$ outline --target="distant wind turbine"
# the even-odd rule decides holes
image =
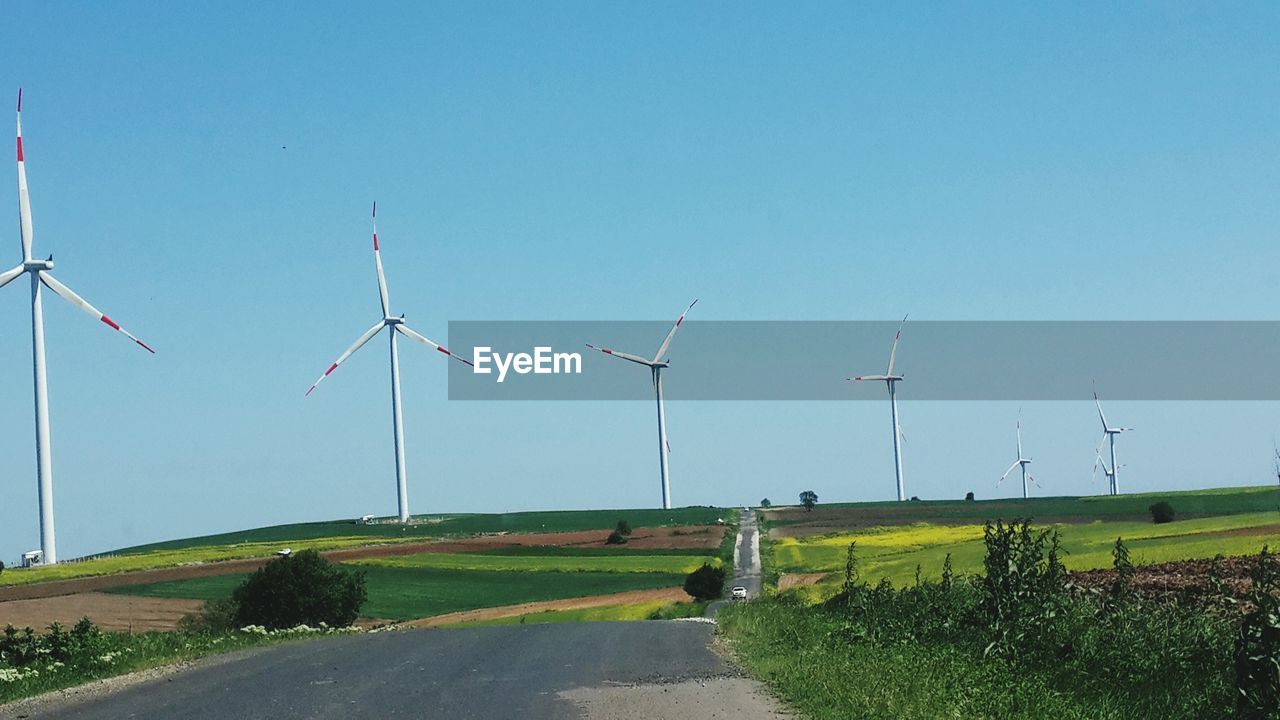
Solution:
[[[895,470],[898,500],[902,501],[906,499],[903,476],[901,444],[902,434],[899,422],[896,398],[896,383],[905,379],[902,375],[894,375],[893,370],[897,348],[903,328],[908,316],[904,316],[896,333],[891,349],[886,373],[882,375],[866,375],[845,379],[856,381],[882,381],[886,382],[891,405]]]
[[[996,483],[998,487],[1016,467],[1021,469],[1022,489],[1022,494],[1024,499],[1028,498],[1028,482],[1035,483],[1034,477],[1030,476],[1026,467],[1032,463],[1032,459],[1024,457],[1021,441],[1020,428],[1020,413],[1016,425],[1017,453],[1017,459],[1005,472]]]
[[[382,313],[383,317],[361,336],[339,356],[305,393],[308,397],[323,380],[385,327],[389,327],[391,383],[393,414],[393,432],[397,485],[398,514],[400,523],[408,522],[410,516],[407,492],[407,473],[405,455],[397,339],[399,333],[468,365],[474,365],[471,361],[457,355],[413,330],[404,324],[404,316],[391,316],[389,297],[380,252],[376,223],[376,201],[373,206],[373,249]]]
[[[1116,460],[1116,437],[1120,434],[1135,429],[1130,427],[1113,427],[1109,425],[1102,410],[1098,396],[1095,390],[1094,397],[1104,433],[1095,451],[1095,460],[1094,473],[1096,477],[1097,467],[1101,466],[1109,482],[1109,491],[1111,495],[1119,495],[1118,476],[1118,466]],[[1109,443],[1110,467],[1102,457],[1101,450],[1104,443]]]
[[[651,360],[635,355],[593,345],[588,343],[586,347],[597,350],[603,353],[649,367],[651,371],[657,402],[658,428],[658,439],[659,443],[662,503],[662,509],[672,508],[671,501],[669,470],[669,454],[670,448],[667,437],[661,374],[663,369],[669,367],[669,361],[663,358],[672,340],[688,312],[699,301],[695,299],[679,317]]]
[[[53,505],[53,479],[49,420],[42,296],[43,285],[75,306],[127,337],[149,352],[155,351],[49,274],[55,265],[51,256],[45,260],[34,259],[32,253],[34,234],[25,167],[21,120],[22,92],[19,88],[17,107],[17,164],[22,264],[0,274],[0,288],[23,274],[30,274],[32,293],[32,321],[38,496],[40,515],[41,563],[54,564],[57,560]]]

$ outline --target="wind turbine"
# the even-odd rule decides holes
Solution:
[[[903,476],[901,444],[902,435],[899,423],[896,395],[896,383],[905,379],[903,375],[893,375],[893,370],[897,347],[901,336],[902,328],[908,317],[904,315],[892,344],[886,373],[882,375],[866,375],[845,379],[856,381],[882,381],[886,382],[891,405],[895,470],[898,500],[902,501],[906,499]]]
[[[383,317],[363,334],[339,356],[305,393],[308,397],[324,379],[384,328],[389,328],[391,387],[393,418],[393,433],[397,486],[398,516],[401,523],[407,523],[410,517],[407,490],[407,473],[403,440],[403,426],[397,341],[398,333],[417,341],[470,366],[472,362],[455,354],[405,325],[403,315],[392,317],[376,227],[376,200],[373,204],[373,249],[382,313]]]
[[[998,487],[1014,469],[1020,467],[1022,479],[1022,491],[1024,500],[1028,498],[1028,481],[1034,483],[1034,477],[1030,476],[1026,467],[1032,463],[1032,459],[1024,457],[1021,443],[1020,428],[1020,414],[1016,424],[1017,452],[1017,459],[1005,472],[996,483]]]
[[[43,315],[42,285],[69,302],[132,340],[147,351],[154,353],[153,349],[131,334],[50,274],[54,266],[52,256],[44,260],[34,259],[32,253],[33,227],[25,167],[21,122],[22,92],[19,88],[17,107],[17,166],[22,264],[0,274],[0,288],[24,274],[30,275],[32,304],[32,327],[38,490],[41,542],[41,563],[54,564],[57,560],[53,505],[53,483]]]
[[[1094,390],[1094,397],[1104,433],[1095,451],[1095,462],[1094,471],[1095,477],[1097,468],[1100,464],[1108,480],[1110,495],[1119,495],[1118,480],[1118,466],[1116,460],[1116,437],[1120,434],[1135,429],[1130,427],[1113,427],[1109,425],[1102,410],[1097,392]],[[1102,443],[1109,443],[1110,468],[1101,455]]]
[[[679,317],[651,360],[635,355],[593,345],[588,343],[586,347],[597,350],[603,353],[649,367],[656,394],[658,422],[658,439],[659,443],[662,503],[662,509],[671,509],[669,469],[669,445],[667,437],[661,376],[662,370],[669,367],[669,360],[662,359],[689,310],[699,301],[695,299]]]

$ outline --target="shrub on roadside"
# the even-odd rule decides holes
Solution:
[[[104,652],[104,635],[88,618],[83,618],[69,630],[57,622],[51,624],[45,633],[37,633],[30,627],[20,630],[9,624],[0,637],[0,666],[20,668],[38,663],[61,663],[66,665],[91,663]]]
[[[259,625],[271,630],[291,628],[299,625],[339,627],[349,626],[357,618],[360,607],[367,599],[364,572],[331,564],[315,550],[304,550],[289,556],[275,558],[249,576],[231,595],[235,605],[234,622],[236,627]]]
[[[616,545],[625,544],[627,541],[627,537],[618,530],[615,530],[610,533],[605,542],[608,545]]]
[[[722,597],[726,576],[724,568],[703,564],[700,568],[696,569],[686,577],[683,588],[687,594],[699,601],[710,601]]]
[[[1236,640],[1234,655],[1235,681],[1237,692],[1237,716],[1243,720],[1268,720],[1280,717],[1280,560],[1264,546],[1252,575],[1253,585],[1250,598],[1255,609],[1245,617]]]
[[[236,628],[236,621],[237,606],[234,600],[229,598],[206,601],[200,612],[183,616],[178,623],[178,631],[189,633],[219,633],[228,631]]]

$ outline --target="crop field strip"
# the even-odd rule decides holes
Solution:
[[[1269,486],[1111,496],[1057,497],[983,500],[972,502],[957,500],[930,500],[906,502],[836,503],[819,505],[810,513],[799,507],[774,508],[765,512],[769,528],[776,529],[775,535],[818,534],[844,528],[902,525],[924,522],[939,524],[979,524],[993,518],[1031,518],[1042,523],[1076,523],[1095,520],[1150,520],[1148,506],[1160,500],[1168,500],[1174,504],[1180,519],[1187,519],[1258,512],[1277,512],[1280,508],[1280,488]]]
[[[681,586],[685,575],[654,572],[585,572],[472,570],[444,568],[408,568],[360,566],[366,573],[369,599],[362,609],[362,616],[387,620],[407,620],[472,609],[495,607],[530,602],[609,594],[628,591]],[[245,579],[244,574],[211,577],[117,588],[111,593],[138,596],[213,600],[229,597],[233,589]]]
[[[1145,520],[1122,519],[1134,503],[1131,497],[1089,499],[1099,511],[1096,516],[1115,520],[1080,518],[1076,522],[1043,524],[1059,531],[1066,551],[1065,564],[1071,570],[1106,568],[1112,564],[1111,549],[1117,537],[1124,537],[1134,561],[1141,564],[1257,553],[1265,545],[1280,548],[1280,491],[1271,488],[1153,495],[1143,498],[1145,504],[1168,498],[1178,507],[1195,507],[1205,514],[1164,524],[1153,524],[1144,506]],[[773,568],[784,573],[842,572],[849,542],[857,540],[861,576],[876,582],[882,576],[901,586],[913,581],[918,564],[924,578],[938,578],[945,556],[950,552],[956,573],[975,572],[983,566],[982,524],[947,524],[917,522],[798,537],[783,535],[768,542]],[[1075,502],[1069,499],[1050,499],[1039,502],[1042,507],[1061,509]],[[989,510],[1004,503],[954,503],[970,513],[975,506]],[[1273,502],[1277,504],[1259,512],[1258,508]],[[1115,512],[1117,506],[1126,508],[1126,512]],[[829,591],[835,577],[826,582]],[[953,520],[958,513],[946,513]]]
[[[409,568],[533,572],[594,572],[687,574],[705,563],[719,565],[720,559],[705,553],[701,556],[620,554],[612,556],[563,554],[551,556],[475,554],[422,553],[415,555],[358,560],[350,564],[394,568]]]
[[[502,514],[476,514],[415,516],[413,523],[406,525],[391,522],[363,525],[347,520],[282,525],[154,543],[119,550],[117,554],[139,554],[159,551],[253,543],[299,543],[310,540],[357,536],[368,540],[431,539],[493,533],[545,533],[612,529],[619,520],[626,519],[634,528],[717,524],[717,520],[729,518],[734,512],[722,508],[704,507],[687,507],[668,510],[650,509],[526,512]]]

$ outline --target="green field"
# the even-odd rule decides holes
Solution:
[[[424,553],[405,556],[372,558],[352,561],[355,565],[394,568],[407,568],[539,572],[591,572],[688,574],[705,563],[719,565],[720,559],[704,551],[703,556],[621,554],[607,555],[577,555],[561,554],[549,556],[480,554]]]
[[[812,524],[839,523],[849,527],[924,522],[947,524],[968,522],[980,523],[990,518],[1030,518],[1045,522],[1074,522],[1102,519],[1149,519],[1148,506],[1160,500],[1169,500],[1183,519],[1255,512],[1280,511],[1280,488],[1269,486],[1103,496],[984,500],[973,502],[950,500],[819,504],[812,513],[797,507],[776,508],[766,512],[772,527]]]
[[[70,579],[184,565],[270,556],[286,545],[296,550],[311,549],[326,551],[405,542],[500,533],[557,532],[610,529],[625,518],[633,528],[715,524],[719,519],[736,520],[736,513],[720,508],[691,507],[668,510],[646,509],[538,512],[418,517],[419,523],[406,525],[390,522],[368,525],[357,524],[351,520],[284,525],[170,541],[128,548],[79,561],[26,569],[11,568],[0,575],[0,587]],[[498,548],[485,554],[589,555],[596,552],[610,556],[642,552],[648,555],[715,555],[715,550],[630,550],[625,547],[564,548]]]
[[[849,542],[857,540],[861,575],[874,582],[885,576],[899,586],[913,581],[918,564],[924,578],[937,578],[946,554],[951,554],[955,570],[961,574],[980,570],[983,556],[983,523],[986,519],[1024,517],[1057,518],[1040,524],[1060,531],[1066,552],[1065,565],[1076,570],[1111,567],[1111,549],[1117,537],[1124,537],[1134,561],[1141,564],[1226,555],[1250,555],[1258,552],[1264,544],[1280,548],[1280,490],[1269,488],[1239,489],[1098,498],[1053,498],[1025,501],[907,503],[895,506],[921,511],[911,523],[870,524],[885,518],[884,504],[826,508],[823,530],[843,521],[851,530],[798,537],[776,537],[767,544],[771,569],[780,572],[842,572]],[[1161,499],[1170,501],[1178,512],[1178,521],[1157,525],[1151,521],[1147,506]],[[805,515],[784,510],[781,524],[768,514],[770,525],[794,531]]]
[[[516,533],[559,532],[611,529],[624,518],[633,528],[690,525],[708,525],[736,514],[721,508],[699,506],[667,510],[653,509],[627,509],[572,511],[550,511],[495,514],[471,514],[414,516],[415,523],[407,525],[391,522],[368,525],[357,524],[352,520],[289,524],[153,543],[119,550],[117,554],[136,554],[167,550],[266,542],[277,543],[336,537],[358,536],[377,541],[403,539],[427,539],[503,532]]]
[[[397,621],[428,617],[459,611],[531,602],[681,586],[684,575],[653,572],[539,572],[361,566],[366,573],[369,599],[360,612],[362,616]],[[227,598],[246,575],[235,574],[112,589],[112,593],[153,597],[209,599]]]

